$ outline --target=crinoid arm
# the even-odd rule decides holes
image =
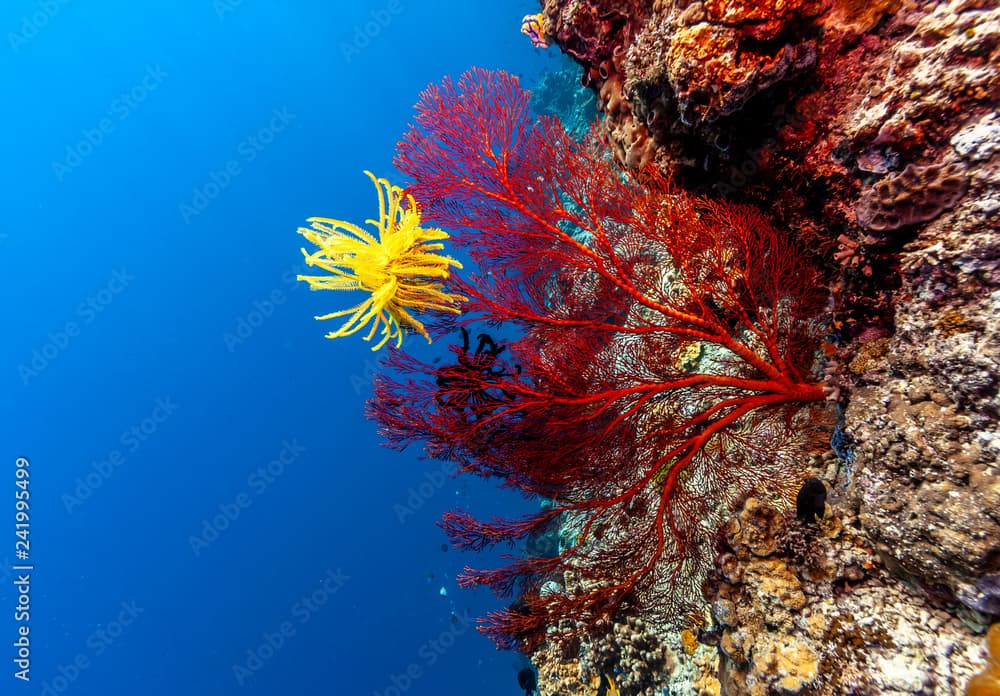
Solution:
[[[363,340],[370,341],[381,335],[371,350],[378,350],[393,339],[399,348],[406,333],[415,332],[430,342],[431,338],[422,321],[414,317],[414,312],[458,314],[465,297],[446,290],[445,285],[453,269],[461,269],[461,264],[451,257],[440,254],[449,235],[440,229],[421,226],[420,208],[411,195],[366,171],[377,189],[379,217],[365,222],[376,230],[374,235],[349,222],[323,217],[308,218],[309,226],[297,230],[318,249],[311,252],[302,249],[306,264],[326,271],[327,275],[299,275],[298,280],[307,282],[312,290],[353,290],[370,294],[366,300],[350,308],[316,316],[320,320],[349,317],[340,328],[327,334],[327,339],[348,336],[370,327]]]

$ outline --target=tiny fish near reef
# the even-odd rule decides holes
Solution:
[[[813,523],[817,518],[821,519],[824,515],[827,492],[826,487],[820,479],[811,477],[804,482],[796,497],[797,518],[802,522]]]
[[[537,689],[537,685],[536,676],[534,670],[530,668],[522,668],[517,675],[517,680],[519,687],[525,691],[525,696],[532,696]]]

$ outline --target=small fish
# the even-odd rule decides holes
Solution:
[[[529,37],[534,47],[539,48],[549,48],[543,24],[544,13],[526,15],[523,19],[520,32]]]
[[[817,518],[822,519],[825,512],[825,503],[827,495],[827,489],[820,479],[811,477],[804,482],[796,497],[796,504],[797,518],[801,521],[807,523],[813,523]]]
[[[530,668],[523,668],[518,672],[517,679],[519,687],[525,690],[525,696],[530,696],[537,691],[537,682],[535,672]]]

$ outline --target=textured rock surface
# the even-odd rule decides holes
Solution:
[[[922,583],[981,611],[1000,612],[1000,589],[989,578],[1000,571],[1000,440],[998,436],[1000,356],[1000,244],[996,220],[1000,174],[995,113],[976,108],[962,96],[998,91],[996,50],[1000,39],[1000,11],[984,3],[952,2],[900,21],[914,30],[890,52],[895,78],[864,104],[871,107],[853,127],[853,142],[909,159],[921,156],[932,167],[944,164],[963,178],[968,189],[958,207],[912,229],[897,255],[900,287],[893,295],[895,333],[888,339],[882,364],[858,379],[847,409],[847,430],[856,443],[856,473],[849,488],[864,527],[885,558]]]
[[[722,694],[804,694],[819,695],[864,694],[958,694],[981,663],[983,651],[971,630],[949,613],[933,607],[924,596],[882,571],[876,557],[858,530],[857,520],[833,514],[816,525],[804,525],[787,514],[780,525],[749,525],[754,531],[747,535],[748,521],[781,515],[764,503],[751,499],[738,519],[731,526],[726,540],[732,552],[720,557],[719,581],[711,608],[720,654],[718,670]],[[775,529],[770,552],[762,556],[759,529]]]
[[[1000,239],[987,212],[1000,182],[1000,168],[994,154],[988,166],[970,168],[972,189],[964,204],[925,227],[900,253],[902,286],[896,298],[896,331],[885,341],[883,358],[871,361],[852,391],[846,414],[847,430],[855,442],[856,461],[850,489],[866,532],[878,543],[880,552],[909,575],[981,611],[1000,613],[1000,586],[988,587],[989,576],[1000,573],[1000,450],[998,380],[1000,371]]]

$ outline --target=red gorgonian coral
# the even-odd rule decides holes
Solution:
[[[655,171],[642,172],[641,179],[617,170],[600,143],[578,144],[555,119],[531,120],[527,95],[510,74],[476,70],[423,92],[415,124],[400,143],[397,166],[414,181],[409,190],[435,224],[451,231],[480,271],[448,280],[450,291],[470,298],[457,322],[498,325],[510,341],[505,352],[498,340],[452,348],[459,360],[442,368],[394,350],[386,360],[393,373],[378,377],[370,412],[393,447],[424,441],[428,456],[455,460],[463,471],[502,478],[513,488],[551,502],[527,519],[479,521],[463,511],[448,514],[442,524],[456,545],[473,550],[521,540],[559,523],[563,529],[561,549],[552,557],[512,557],[508,566],[493,570],[465,569],[463,585],[490,584],[501,596],[518,595],[509,609],[490,614],[480,627],[502,646],[531,650],[544,639],[572,636],[616,612],[635,608],[665,624],[681,622],[700,597],[700,584],[713,558],[712,538],[737,501],[750,493],[786,495],[804,479],[805,454],[819,443],[825,391],[812,372],[826,298],[815,274],[788,239],[755,210],[672,191]]]

